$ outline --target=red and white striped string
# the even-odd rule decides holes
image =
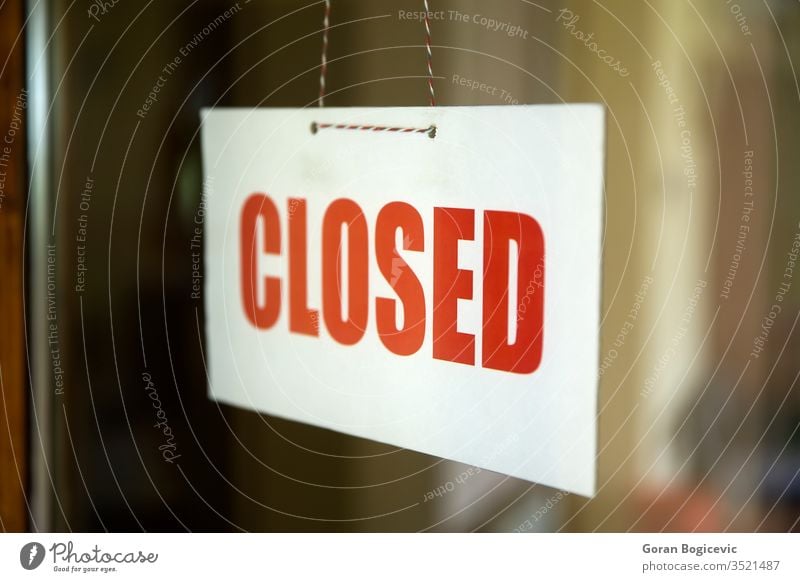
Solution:
[[[430,105],[435,106],[436,104],[435,93],[433,85],[432,55],[431,42],[431,34],[429,18],[430,10],[428,0],[424,0],[424,21],[426,32],[426,45],[427,59],[428,79],[428,83],[430,94]]]
[[[378,132],[403,133],[415,133],[426,134],[431,138],[436,137],[436,126],[432,125],[426,128],[420,128],[359,124],[338,124],[330,123],[312,122],[311,127],[311,131],[316,134],[318,131],[326,129],[351,130],[360,130]]]
[[[434,125],[424,128],[398,127],[361,124],[341,124],[312,122],[311,131],[315,134],[319,131],[324,129],[365,130],[363,131],[427,134],[431,139],[436,137],[436,126]],[[320,87],[318,99],[318,106],[323,108],[326,91],[328,36],[330,26],[331,0],[325,0],[325,8],[323,22],[323,32],[320,77]],[[429,18],[430,9],[428,0],[423,0],[424,6],[425,41],[427,58],[428,84],[430,95],[430,105],[435,107],[436,103],[433,81],[431,34]]]
[[[321,60],[320,82],[320,86],[318,102],[319,107],[323,107],[326,88],[327,60],[328,37],[330,22],[331,4],[331,0],[325,0],[325,11],[323,21],[323,34]]]

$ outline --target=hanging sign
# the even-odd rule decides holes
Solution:
[[[210,396],[218,401],[458,461],[586,495],[595,491],[604,127],[603,109],[595,105],[475,107],[274,109],[216,109],[203,112],[202,142],[206,190],[204,289]]]

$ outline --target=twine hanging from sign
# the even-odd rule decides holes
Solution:
[[[436,137],[436,126],[432,125],[426,128],[400,127],[376,125],[335,123],[327,123],[313,122],[310,127],[313,134],[323,129],[358,130],[377,132],[389,132],[411,134],[426,134],[432,139]],[[330,27],[331,0],[325,0],[324,7],[322,48],[321,53],[320,82],[318,104],[320,108],[324,107],[324,100],[326,91],[328,36]],[[428,75],[427,80],[430,96],[430,106],[436,106],[435,90],[433,85],[432,50],[431,34],[429,16],[430,9],[428,0],[423,0],[424,12],[426,60]]]
[[[330,22],[331,0],[325,0],[325,11],[323,21],[323,34],[321,58],[320,83],[318,102],[319,107],[323,107],[326,88],[327,60],[328,36]]]
[[[428,79],[428,83],[430,94],[430,105],[435,106],[436,104],[435,93],[433,85],[432,55],[431,42],[431,35],[429,19],[429,15],[430,11],[429,7],[428,0],[424,0],[424,21],[426,32],[426,49],[427,59]]]

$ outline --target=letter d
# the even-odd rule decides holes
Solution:
[[[545,250],[544,236],[539,224],[533,217],[519,213],[499,211],[485,211],[484,216],[484,234],[483,325],[482,360],[483,367],[522,374],[533,373],[541,363],[544,326],[544,292],[535,293],[532,297],[526,294],[526,282],[534,280],[537,268],[541,269],[540,283],[544,284],[546,269],[544,264]],[[508,318],[510,309],[518,323],[515,338],[509,338]],[[515,293],[509,293],[510,275],[509,262],[517,271],[517,288]],[[509,304],[509,295],[515,295],[517,299],[514,305]],[[525,321],[518,319],[524,305]],[[516,249],[516,257],[511,254],[512,240]],[[529,303],[521,303],[526,296],[530,299]]]

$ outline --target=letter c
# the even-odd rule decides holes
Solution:
[[[243,207],[241,218],[240,246],[241,262],[241,289],[244,311],[251,323],[260,329],[268,329],[276,323],[280,312],[281,290],[280,278],[268,276],[259,281],[258,258],[261,253],[266,253],[279,255],[281,251],[280,234],[280,226],[277,209],[273,201],[264,193],[255,193],[248,198]],[[257,304],[258,286],[263,280],[264,300],[262,305]],[[263,225],[263,237],[261,241],[256,240],[259,219]]]

